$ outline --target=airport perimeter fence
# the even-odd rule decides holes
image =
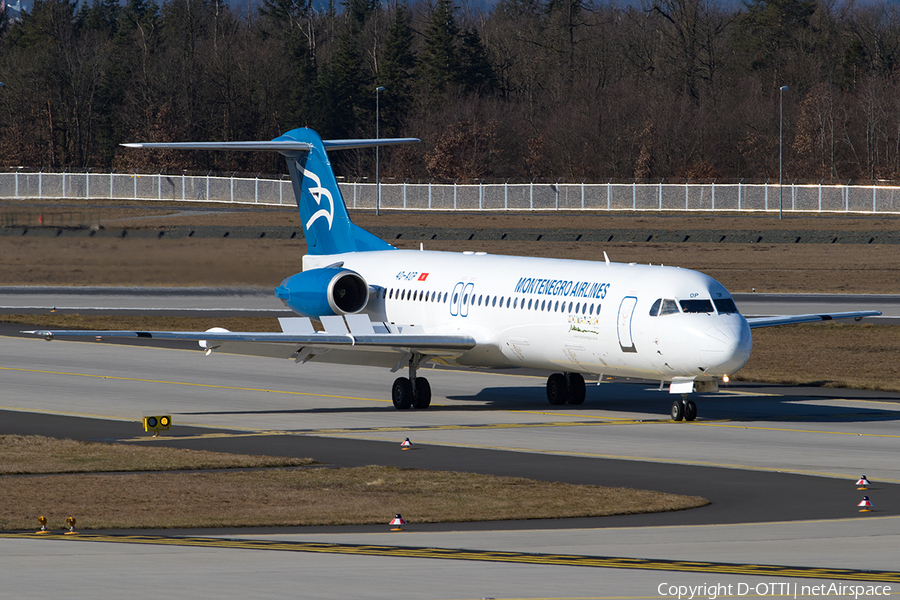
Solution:
[[[785,184],[782,189],[775,183],[511,183],[457,184],[435,183],[382,183],[380,208],[384,210],[489,211],[697,211],[798,212],[860,213],[900,213],[900,187],[884,185],[857,185]],[[32,173],[18,172],[0,173],[0,199],[97,199],[236,203],[266,205],[293,205],[294,201],[291,183],[286,176],[280,179],[158,174]],[[376,209],[377,186],[373,183],[341,183],[340,187],[347,207],[357,209]]]

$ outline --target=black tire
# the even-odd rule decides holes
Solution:
[[[586,395],[586,388],[583,376],[579,373],[566,373],[567,391],[567,402],[571,405],[580,405],[584,403]]]
[[[697,416],[697,407],[694,401],[689,400],[686,404],[684,413],[684,417],[685,421],[694,421]]]
[[[396,409],[403,410],[411,408],[413,398],[413,391],[411,382],[408,378],[400,377],[395,380],[392,387],[392,400]]]
[[[431,390],[430,385],[427,379],[418,376],[415,380],[415,392],[412,404],[413,409],[426,409],[430,406],[431,400]]]
[[[684,417],[684,404],[681,400],[677,400],[672,403],[670,413],[673,421],[682,421]]]
[[[547,397],[551,405],[564,405],[568,398],[566,377],[561,373],[555,373],[549,376],[546,387]]]

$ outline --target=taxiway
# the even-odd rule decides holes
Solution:
[[[380,464],[463,470],[695,494],[710,498],[712,505],[687,512],[580,520],[417,526],[413,514],[407,531],[395,535],[380,527],[206,532],[145,532],[138,538],[33,539],[29,536],[0,537],[2,588],[12,597],[49,597],[74,592],[100,598],[157,597],[159,593],[188,597],[429,598],[663,598],[670,586],[732,585],[732,597],[745,585],[745,596],[773,595],[770,583],[788,592],[825,584],[900,586],[894,553],[900,539],[899,394],[741,384],[699,399],[700,418],[692,424],[668,421],[669,396],[646,384],[605,384],[590,387],[585,405],[562,409],[545,404],[542,376],[426,369],[435,394],[431,410],[395,411],[387,395],[393,375],[386,371],[201,353],[191,350],[0,336],[0,433],[40,433],[128,443],[158,443],[226,451],[302,455],[335,465]],[[138,424],[144,412],[171,412],[176,426],[162,439],[148,439]],[[854,480],[864,472],[878,486],[870,492],[877,512],[858,514]],[[398,445],[405,436],[415,441],[417,451],[402,452]]]

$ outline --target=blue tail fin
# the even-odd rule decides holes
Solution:
[[[325,150],[325,144],[317,133],[310,129],[295,129],[273,140],[307,142],[311,146],[308,152],[286,153],[288,167],[301,219],[304,225],[309,254],[324,255],[358,251],[394,249],[391,245],[355,225],[351,222]]]
[[[276,151],[285,155],[301,219],[304,225],[309,254],[324,255],[361,251],[390,250],[393,246],[355,225],[351,222],[326,153],[326,148],[335,149],[362,148],[416,142],[420,141],[412,138],[335,140],[324,141],[314,130],[303,128],[290,131],[272,141],[250,142],[194,142],[122,144],[127,147],[140,148],[160,148],[250,151]]]

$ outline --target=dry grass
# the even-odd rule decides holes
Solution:
[[[412,523],[602,516],[678,510],[707,505],[706,499],[645,491],[541,482],[515,478],[370,466],[350,469],[312,469],[239,472],[102,475],[53,475],[33,477],[3,477],[0,483],[0,530],[26,530],[35,527],[38,514],[47,516],[50,528],[61,529],[67,516],[76,517],[78,529],[327,525],[332,524],[386,524],[396,512]]]
[[[750,361],[734,378],[749,381],[842,387],[900,392],[900,330],[900,326],[886,326],[842,324],[806,324],[800,325],[758,329],[753,332],[753,349]]]
[[[63,440],[40,436],[0,435],[0,475],[21,474],[71,473],[125,471],[160,471],[239,468],[261,468],[303,466],[313,464],[313,459],[242,455],[161,447],[149,447],[76,441],[67,439]]]
[[[706,499],[643,491],[542,482],[515,478],[373,466],[348,469],[286,468],[313,464],[310,459],[249,456],[167,448],[81,442],[34,436],[0,436],[0,530],[32,528],[38,515],[47,515],[52,528],[61,528],[67,516],[74,516],[80,529],[269,526],[384,523],[396,512],[404,513],[413,522],[467,521],[594,516],[677,510],[706,505]],[[200,470],[228,468],[246,470],[182,473],[157,472],[167,470]],[[9,474],[46,474],[14,477]],[[80,472],[84,474],[48,474],[62,472]],[[121,473],[132,469],[141,473]]]
[[[63,285],[208,286],[253,285],[274,288],[286,277],[298,272],[306,248],[304,240],[244,239],[131,239],[0,236],[0,279],[7,285]],[[601,260],[605,250],[613,261],[675,265],[697,269],[717,279],[733,292],[800,292],[895,293],[900,287],[900,254],[895,246],[871,244],[709,244],[577,243],[542,241],[426,241],[426,249],[451,251],[480,250],[489,253]],[[396,225],[430,228],[533,228],[584,231],[597,228],[618,228],[639,231],[654,229],[681,231],[689,229],[839,231],[895,231],[900,219],[832,216],[775,218],[771,215],[622,215],[561,213],[465,213],[387,212],[379,216],[356,212],[352,219],[363,228]],[[171,215],[142,218],[166,209],[121,209],[116,204],[99,210],[104,223],[114,226],[164,227],[170,225],[297,225],[296,209],[260,209],[234,208],[230,213],[217,206],[211,215],[174,209]],[[399,248],[419,248],[419,241],[397,240]],[[16,210],[14,206],[0,206],[0,212]],[[141,220],[119,221],[130,216]]]

